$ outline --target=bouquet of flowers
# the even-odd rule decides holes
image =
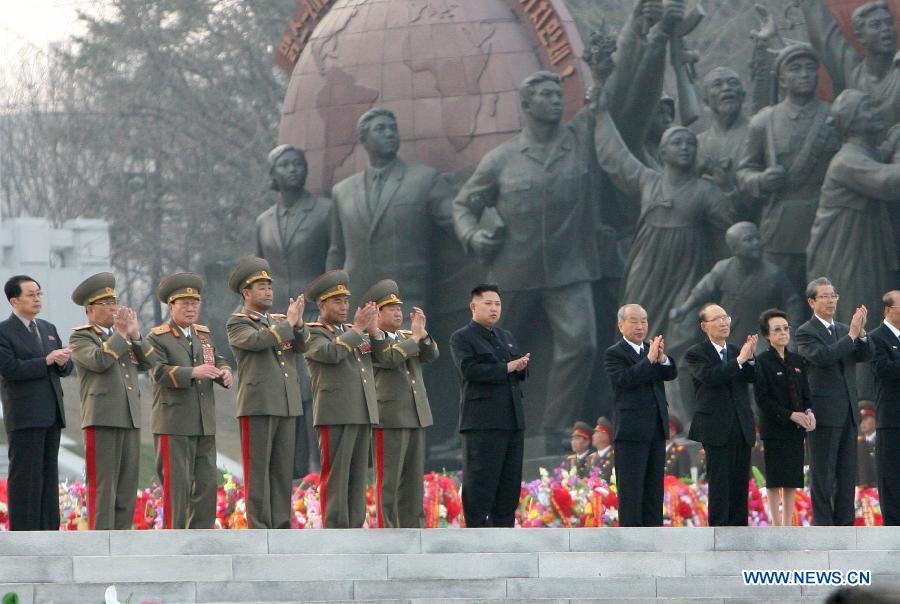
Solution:
[[[679,527],[707,526],[707,489],[705,484],[693,483],[689,481],[683,481],[673,476],[666,476],[664,480],[663,515],[663,525]]]
[[[564,467],[558,467],[551,473],[542,467],[539,479],[522,485],[519,506],[516,513],[516,525],[529,528],[542,527],[584,527],[615,526],[618,522],[618,501],[615,486],[607,484],[599,475],[599,469],[594,469],[589,477],[582,479],[575,473]]]
[[[89,528],[88,510],[86,500],[86,488],[84,484],[80,482],[67,482],[59,483],[60,515],[61,519],[60,530],[85,530]]]
[[[304,477],[300,484],[294,490],[292,494],[292,528],[322,528],[322,521],[319,494],[320,475],[311,473]]]
[[[452,527],[457,528],[465,526],[462,510],[459,473],[454,476],[445,472],[441,473],[431,472],[424,477],[424,493],[423,504],[425,515],[425,528],[441,528]]]

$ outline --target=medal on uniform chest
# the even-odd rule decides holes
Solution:
[[[207,343],[204,343],[202,348],[203,354],[203,360],[204,364],[215,365],[215,348]]]
[[[364,341],[357,347],[361,354],[368,354],[370,353],[372,349],[370,344],[368,341]]]
[[[291,340],[285,340],[281,342],[281,350],[284,351],[289,351],[293,350],[293,341]]]
[[[132,347],[130,345],[128,350],[130,359],[132,364],[137,365],[139,363],[136,355]]]

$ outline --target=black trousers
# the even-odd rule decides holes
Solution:
[[[463,448],[463,477],[462,500],[467,527],[513,527],[520,494],[524,445],[524,430],[475,430],[462,432]]]
[[[8,497],[9,525],[10,530],[59,530],[60,522],[59,501],[58,454],[60,442],[61,428],[58,423],[48,428],[30,428],[15,430],[8,433],[8,454],[9,458]]]
[[[617,480],[619,507],[619,526],[640,526],[649,527],[662,525],[662,516],[665,462],[665,441],[659,433],[659,438],[649,441],[616,441],[614,462]]]
[[[746,443],[736,416],[726,445],[721,446],[703,445],[707,461],[709,490],[708,501],[708,514],[709,526],[748,526],[748,482],[750,474],[750,463],[751,447]]]
[[[885,526],[900,526],[900,428],[879,428],[877,432],[876,451],[876,468],[881,509]]]
[[[817,426],[807,437],[810,457],[810,485],[814,524],[818,526],[852,526],[855,521],[855,495],[857,460],[857,431],[848,415],[842,427]]]

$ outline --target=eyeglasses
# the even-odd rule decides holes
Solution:
[[[771,333],[788,333],[792,330],[790,325],[786,325],[782,326],[781,325],[773,327],[770,330]]]
[[[719,322],[730,323],[733,319],[728,315],[724,315],[716,317],[702,321],[706,323],[713,322]]]
[[[823,294],[815,296],[815,299],[836,300],[839,300],[840,296],[837,294]]]

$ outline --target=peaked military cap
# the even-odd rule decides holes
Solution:
[[[114,275],[109,272],[101,272],[87,278],[78,285],[73,292],[71,298],[74,303],[80,306],[87,306],[103,299],[109,298],[118,299],[115,289],[116,281]]]
[[[609,419],[602,415],[597,421],[594,432],[600,431],[605,432],[611,439],[613,436],[613,426]]]
[[[333,270],[325,273],[316,278],[304,291],[306,299],[318,303],[333,297],[341,295],[350,295],[350,291],[347,286],[349,282],[349,276],[347,272],[343,270]]]
[[[781,68],[790,61],[799,57],[806,57],[812,59],[820,64],[820,59],[814,48],[810,45],[805,43],[797,43],[786,46],[779,51],[776,56],[774,68],[774,72],[776,76],[781,73]]]
[[[272,281],[269,264],[265,259],[259,257],[251,256],[242,260],[233,271],[229,279],[229,288],[236,293],[240,294],[242,290],[247,288],[257,281],[264,280]]]
[[[201,292],[205,284],[203,277],[197,273],[191,272],[184,272],[171,275],[162,280],[157,290],[157,296],[160,301],[166,304],[171,303],[178,299],[187,298],[201,300]]]
[[[403,303],[399,296],[399,288],[396,282],[391,279],[384,279],[374,284],[363,296],[361,300],[361,304],[365,304],[369,302],[375,302],[377,307],[380,309],[385,306],[392,304],[401,304]]]
[[[571,436],[575,437],[576,436],[584,438],[590,440],[592,432],[591,428],[586,422],[580,421],[576,421],[573,427],[572,431]]]

